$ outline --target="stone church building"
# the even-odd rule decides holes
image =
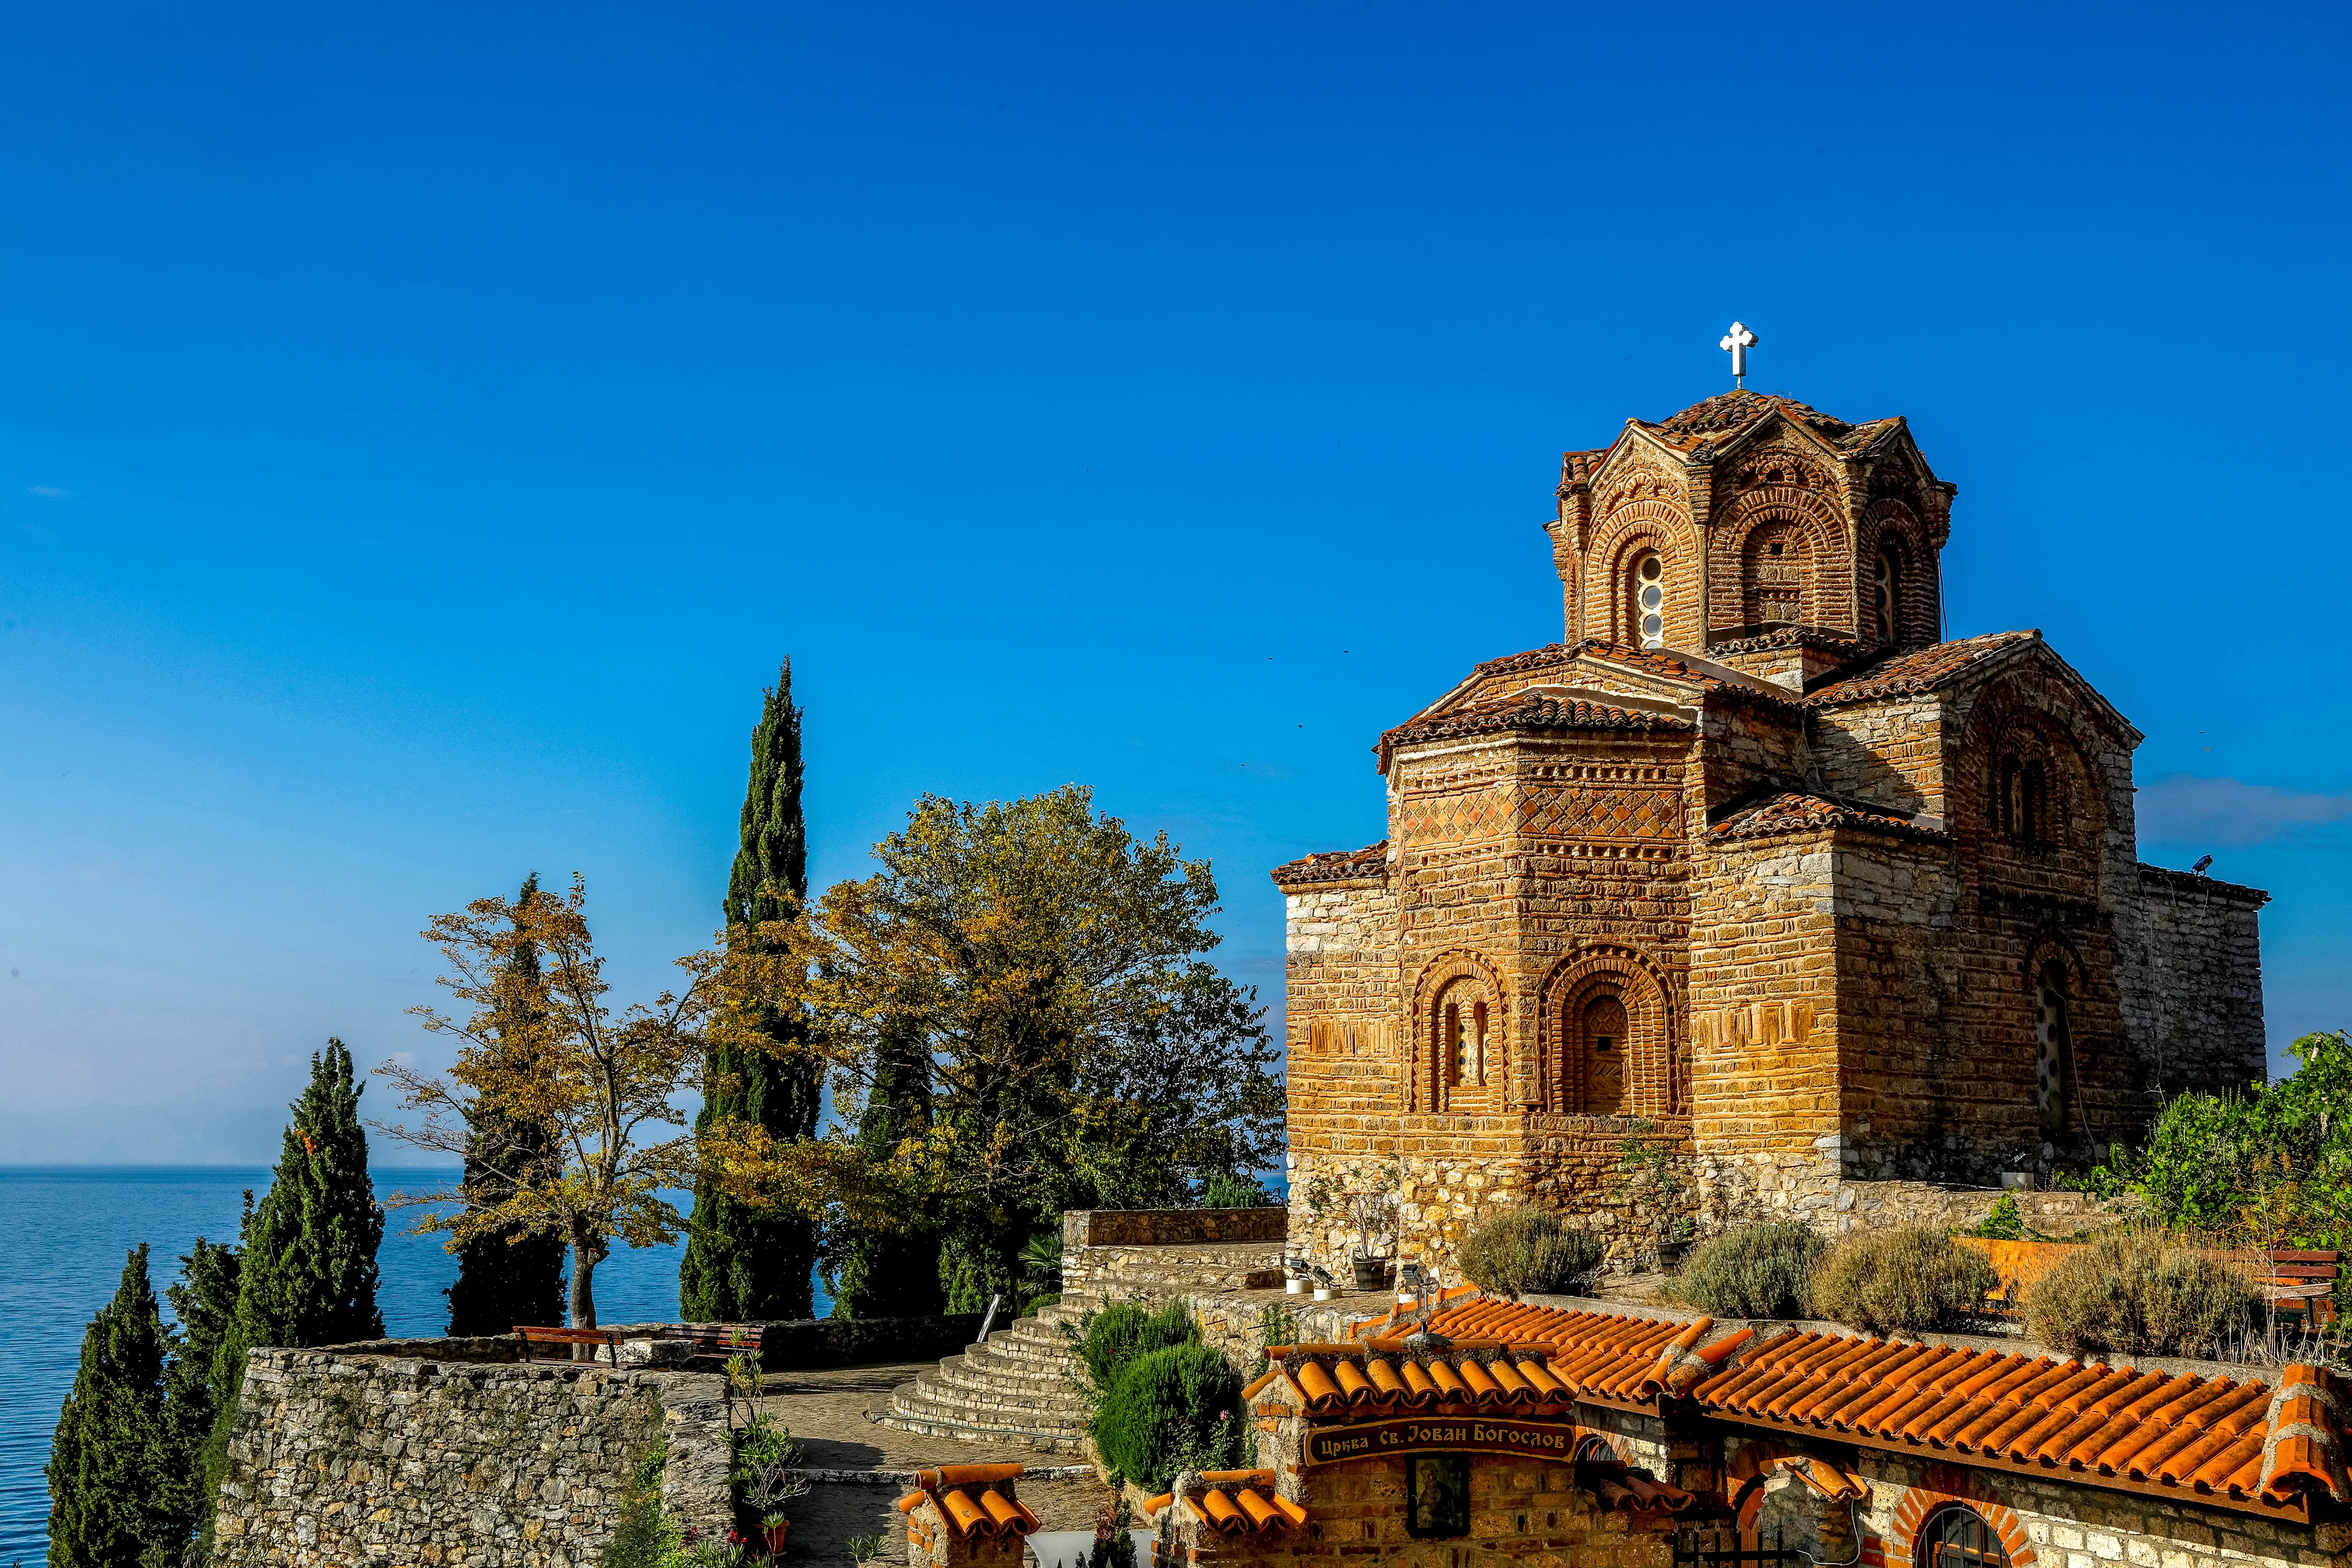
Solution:
[[[2141,733],[2033,629],[1945,640],[1940,563],[1955,499],[1897,416],[1853,425],[1784,397],[1735,390],[1654,423],[1632,419],[1609,447],[1565,454],[1549,538],[1562,592],[1563,640],[1492,659],[1378,739],[1390,833],[1365,849],[1307,856],[1273,873],[1286,898],[1293,1235],[1326,1256],[1346,1252],[1333,1194],[1401,1183],[1402,1255],[1441,1262],[1482,1208],[1524,1198],[1591,1218],[1630,1257],[1662,1236],[1787,1213],[1834,1227],[1877,1183],[2016,1184],[2138,1134],[2165,1094],[2242,1084],[2265,1073],[2255,890],[2138,861],[2131,758]]]

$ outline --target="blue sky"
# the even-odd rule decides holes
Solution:
[[[808,713],[814,877],[852,877],[918,791],[997,797],[1085,780],[1108,809],[1213,858],[1225,887],[1228,966],[1279,1002],[1280,911],[1267,867],[1383,832],[1370,742],[1474,663],[1560,635],[1545,538],[1558,457],[1722,389],[1727,322],[1759,331],[1749,380],[1854,420],[1900,412],[1958,497],[1947,574],[1951,633],[2037,626],[2141,728],[2143,855],[2273,889],[2263,922],[2272,1038],[2352,1022],[2345,906],[2352,776],[2343,682],[2346,150],[2342,8],[1317,6],[163,6],[90,3],[0,18],[0,1160],[262,1160],[312,1047],[337,1032],[367,1061],[425,1048],[405,1007],[435,997],[424,921],[523,875],[584,873],[617,980],[642,990],[714,925],[760,688],[789,653]]]

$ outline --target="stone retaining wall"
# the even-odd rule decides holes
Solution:
[[[717,1375],[556,1362],[512,1364],[512,1341],[391,1341],[316,1350],[256,1349],[248,1357],[219,1506],[215,1568],[342,1568],[362,1563],[478,1568],[593,1568],[616,1524],[633,1477],[654,1444],[667,1439],[662,1493],[672,1518],[722,1539],[730,1523],[729,1416],[724,1380]]]
[[[1066,1211],[1063,1218],[1066,1247],[1127,1246],[1158,1247],[1217,1243],[1284,1241],[1287,1235],[1287,1210],[1278,1206],[1231,1209]]]

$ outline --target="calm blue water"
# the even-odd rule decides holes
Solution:
[[[266,1189],[269,1170],[214,1167],[0,1167],[0,1565],[45,1562],[48,1500],[44,1469],[60,1404],[72,1384],[85,1326],[117,1288],[127,1250],[143,1239],[151,1244],[150,1268],[158,1295],[177,1277],[179,1258],[197,1237],[234,1242],[245,1188]],[[406,1234],[419,1210],[391,1210],[380,1257],[380,1305],[388,1335],[436,1336],[446,1327],[445,1289],[455,1278],[456,1260],[442,1250],[440,1238]],[[595,1271],[599,1319],[617,1322],[677,1318],[678,1248],[620,1249]],[[390,1167],[373,1172],[378,1196],[439,1188],[453,1173]]]

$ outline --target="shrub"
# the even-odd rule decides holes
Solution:
[[[1264,1184],[1249,1175],[1232,1172],[1221,1172],[1208,1178],[1202,1185],[1197,1202],[1199,1207],[1210,1209],[1225,1208],[1255,1208],[1277,1206],[1277,1201]]]
[[[2053,1348],[2074,1355],[2088,1350],[2193,1356],[2212,1353],[2226,1339],[2252,1328],[2262,1313],[2263,1299],[2249,1277],[2226,1262],[2151,1230],[2112,1231],[2074,1250],[2032,1285],[2021,1306],[2029,1336]]]
[[[1813,1276],[1811,1290],[1813,1310],[1837,1321],[1872,1333],[1904,1332],[1960,1324],[1979,1311],[1987,1293],[1998,1286],[1998,1278],[1985,1255],[1959,1245],[1942,1229],[1922,1226],[1861,1233],[1838,1245],[1824,1257]]]
[[[1461,1255],[1464,1275],[1480,1289],[1516,1299],[1523,1293],[1580,1294],[1586,1289],[1603,1258],[1603,1244],[1590,1233],[1575,1228],[1553,1212],[1530,1206],[1504,1208],[1481,1223],[1465,1242]]]
[[[1684,1300],[1718,1317],[1809,1317],[1811,1311],[1811,1274],[1826,1245],[1811,1227],[1800,1222],[1754,1224],[1727,1232],[1698,1247],[1674,1284],[1675,1292]]]
[[[1187,1301],[1179,1297],[1154,1310],[1134,1301],[1116,1302],[1086,1315],[1076,1332],[1074,1349],[1080,1366],[1081,1391],[1091,1405],[1099,1407],[1114,1385],[1120,1372],[1134,1358],[1150,1352],[1199,1341],[1199,1331]]]
[[[1236,1468],[1243,1463],[1244,1419],[1240,1375],[1219,1351],[1205,1344],[1189,1342],[1137,1354],[1122,1367],[1088,1426],[1102,1461],[1117,1479],[1131,1479],[1155,1493],[1165,1489],[1179,1471]]]
[[[2025,1239],[2026,1234],[2019,1206],[2013,1193],[2003,1191],[1991,1206],[1985,1219],[1961,1234],[1985,1239],[2008,1240]]]

